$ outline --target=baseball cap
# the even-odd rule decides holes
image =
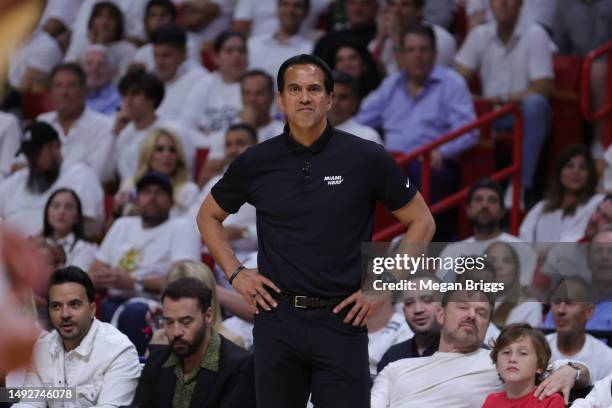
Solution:
[[[29,155],[36,153],[46,144],[55,140],[59,140],[58,134],[52,126],[44,122],[33,122],[25,127],[20,147],[16,154],[16,156],[22,153]]]
[[[152,170],[144,174],[138,181],[136,185],[137,193],[147,186],[152,184],[157,185],[163,189],[168,195],[172,197],[173,193],[172,181],[169,176],[161,172]]]

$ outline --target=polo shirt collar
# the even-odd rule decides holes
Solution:
[[[529,22],[521,15],[518,19],[514,27],[512,35],[508,45],[514,44],[521,36],[526,30],[528,26]],[[492,24],[493,26],[493,32],[496,39],[498,41],[501,43],[501,39],[499,38],[498,31],[498,25],[496,20],[493,20]]]
[[[299,152],[307,151],[315,155],[321,152],[327,144],[331,138],[333,134],[333,129],[328,120],[325,130],[321,135],[312,145],[308,147],[301,144],[294,139],[291,134],[288,123],[284,125],[283,137],[288,147],[294,151]]]

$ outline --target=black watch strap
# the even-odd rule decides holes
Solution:
[[[240,265],[233,271],[228,280],[228,281],[231,286],[234,280],[240,272],[244,269],[246,269],[245,266],[241,265]]]

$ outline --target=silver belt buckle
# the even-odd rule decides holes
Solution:
[[[293,306],[297,308],[301,308],[306,309],[307,307],[303,305],[299,305],[299,299],[305,299],[308,297],[306,296],[294,296],[294,302]]]

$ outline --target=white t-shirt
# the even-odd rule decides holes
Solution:
[[[112,134],[113,119],[106,115],[94,111],[89,108],[85,108],[82,114],[72,125],[67,134],[63,130],[56,111],[47,112],[39,115],[37,119],[48,123],[57,131],[62,145],[62,155],[65,160],[80,161],[90,166],[102,182],[110,180],[114,176],[115,162],[113,155],[114,141]]]
[[[551,333],[546,336],[551,349],[551,361],[566,359],[571,359],[575,361],[581,362],[589,366],[591,382],[599,381],[612,374],[612,350],[603,342],[588,334],[585,335],[586,337],[583,347],[579,352],[571,356],[567,356],[560,352],[557,346],[557,333]]]
[[[8,80],[12,87],[18,89],[22,79],[28,68],[31,68],[48,74],[58,64],[62,61],[63,53],[58,43],[45,31],[39,30],[33,34],[29,41],[23,47],[11,55],[9,66]]]
[[[39,27],[42,27],[50,18],[54,18],[62,22],[68,29],[72,29],[78,12],[82,4],[82,0],[47,0],[46,6],[40,20]]]
[[[143,228],[141,217],[122,217],[114,222],[104,239],[96,255],[96,259],[112,267],[120,266],[131,273],[133,277],[139,279],[165,276],[174,263],[182,261],[200,261],[200,238],[194,226],[183,218],[170,219],[154,228]]]
[[[75,241],[75,237],[73,233],[69,233],[67,236],[61,239],[57,240],[47,237],[47,240],[61,246],[66,254],[66,265],[75,265],[86,271],[89,269],[95,257],[98,248],[97,244],[80,239]]]
[[[247,20],[251,22],[250,37],[257,35],[275,32],[279,27],[279,23],[277,15],[277,1],[242,0],[238,0],[235,7],[233,17],[234,20]],[[302,32],[316,28],[318,17],[327,10],[331,0],[311,0],[308,15],[302,25]]]
[[[258,143],[268,140],[283,133],[285,123],[281,121],[277,120],[271,120],[268,124],[261,127],[257,129],[258,139]]]
[[[537,80],[554,78],[552,63],[552,55],[553,45],[546,31],[539,25],[519,20],[508,43],[504,45],[497,34],[497,23],[493,22],[478,26],[471,31],[455,58],[456,63],[470,69],[479,72],[484,96],[489,97],[521,92],[527,89],[532,81]]]
[[[26,187],[30,168],[21,169],[13,174],[0,184],[0,218],[19,230],[25,235],[34,235],[42,232],[45,205],[50,195],[59,188],[69,188],[75,191],[79,197],[82,205],[83,216],[102,222],[104,214],[104,194],[101,186],[96,176],[89,167],[79,162],[72,162],[64,161],[60,169],[59,177],[47,191],[41,194],[32,194]]]
[[[520,226],[520,237],[524,242],[540,243],[560,242],[563,232],[577,230],[584,231],[591,215],[604,198],[604,194],[595,194],[588,202],[578,207],[573,215],[563,216],[563,213],[560,209],[544,213],[545,200],[540,201],[530,210]]]
[[[556,7],[556,0],[524,0],[521,12],[521,17],[529,21],[537,22],[542,24],[549,28],[552,28]],[[476,13],[484,11],[485,13],[485,21],[488,22],[494,19],[490,6],[490,0],[467,0],[466,13],[470,17]]]
[[[371,408],[392,408],[415,407],[440,408],[470,408],[481,407],[487,395],[491,393],[503,390],[503,385],[489,356],[490,350],[480,349],[471,353],[436,352],[432,356],[399,360],[390,364],[379,374],[374,383],[371,393]]]
[[[274,38],[274,33],[270,31],[267,33],[250,37],[247,44],[249,63],[249,69],[261,69],[276,79],[278,70],[284,61],[298,54],[310,54],[313,50],[313,42],[299,33],[291,37],[285,42],[281,43]]]
[[[350,133],[363,139],[367,140],[383,145],[383,141],[377,131],[370,127],[360,124],[354,120],[353,116],[342,123],[334,127],[342,131]]]
[[[511,310],[506,319],[505,324],[520,323],[528,323],[533,327],[541,327],[543,315],[541,303],[534,299],[528,299],[518,304]],[[496,308],[500,306],[503,302],[499,300],[496,304]]]
[[[405,316],[403,312],[403,305],[398,303],[395,307],[395,311],[391,318],[385,327],[375,332],[368,332],[368,348],[370,373],[371,377],[376,377],[378,364],[386,352],[392,346],[407,340],[415,335],[407,324]]]
[[[571,406],[573,408],[608,408],[612,407],[612,394],[611,390],[612,374],[595,383],[591,392],[583,399],[582,398],[574,400]]]
[[[456,42],[453,36],[445,29],[437,25],[432,25],[435,37],[437,53],[436,62],[438,65],[451,66],[455,57],[456,49]],[[397,63],[391,39],[387,38],[383,44],[379,58],[385,67],[388,74],[392,74],[398,71]],[[368,45],[371,51],[375,45],[375,39]]]
[[[537,260],[537,255],[528,242],[523,241],[517,237],[504,232],[492,239],[476,241],[473,236],[465,240],[454,243],[450,243],[444,248],[440,254],[440,258],[451,257],[455,258],[462,256],[479,255],[483,254],[487,247],[496,242],[500,242],[511,243],[512,248],[516,251],[520,261],[521,277],[520,282],[522,286],[531,286]],[[443,270],[438,270],[437,275],[443,280],[449,271]],[[455,275],[454,272],[448,277]]]
[[[14,115],[0,111],[0,182],[11,174],[11,169],[12,165],[15,161],[15,153],[19,150],[21,142],[21,130],[17,119]]]
[[[178,69],[174,78],[169,82],[165,84],[165,95],[163,101],[156,111],[160,116],[171,119],[176,119],[181,115],[185,106],[185,101],[195,84],[208,75],[208,71],[202,66],[190,60],[186,60]]]
[[[229,126],[238,113],[242,108],[242,101],[239,82],[233,83],[225,83],[218,72],[213,72],[192,85],[192,89],[183,105],[182,116],[182,122],[205,133],[223,130]]]

